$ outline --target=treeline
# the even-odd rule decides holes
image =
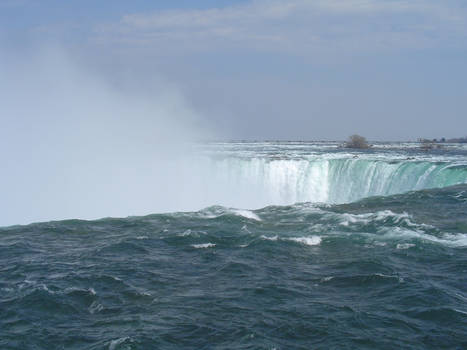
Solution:
[[[419,138],[417,141],[422,144],[419,146],[423,150],[438,149],[442,149],[445,147],[440,143],[467,143],[467,137],[455,138],[447,139],[443,137],[439,139],[433,139]],[[372,147],[368,142],[365,137],[357,134],[353,134],[355,135],[351,135],[345,143],[340,146],[346,148],[361,149],[368,149]]]
[[[447,139],[443,137],[444,138],[436,139],[432,139],[420,138],[419,137],[418,142],[425,143],[467,143],[467,136],[465,137],[455,138]]]

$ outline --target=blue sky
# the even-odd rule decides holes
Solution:
[[[92,27],[100,23],[110,21],[117,21],[123,16],[130,13],[146,13],[177,8],[178,9],[204,9],[216,6],[216,7],[242,3],[242,1],[231,1],[213,0],[196,2],[187,0],[173,1],[155,1],[139,0],[127,1],[123,0],[107,1],[100,1],[84,0],[80,1],[40,0],[0,0],[0,26],[5,34],[11,35],[13,40],[18,35],[29,35],[40,26],[49,27],[59,26],[63,29],[71,30],[78,27]],[[73,34],[79,34],[78,30]]]
[[[238,139],[342,139],[357,131],[372,139],[405,140],[421,137],[447,137],[462,136],[467,128],[467,10],[465,0],[339,0],[165,1],[68,1],[0,0],[0,40],[4,53],[35,57],[43,47],[59,48],[80,65],[105,79],[127,85],[128,76],[139,85],[148,89],[161,79],[175,86],[204,122],[217,130],[218,137]]]

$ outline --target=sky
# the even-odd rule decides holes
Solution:
[[[163,1],[117,1],[0,0],[0,46],[7,55],[37,57],[44,48],[59,50],[81,68],[117,85],[139,87],[147,92],[156,80],[163,80],[175,87],[202,120],[216,130],[216,138],[231,139],[341,140],[354,133],[360,133],[373,140],[412,140],[422,137],[453,137],[464,136],[467,124],[467,3],[462,0],[323,0]]]
[[[213,0],[183,1],[115,0],[111,1],[71,0],[0,0],[0,179],[0,225],[76,217],[89,218],[148,214],[166,209],[176,210],[196,195],[186,155],[190,142],[209,140],[344,140],[357,132],[371,140],[407,140],[467,136],[467,3],[463,0]],[[158,207],[153,198],[161,198],[166,207]]]

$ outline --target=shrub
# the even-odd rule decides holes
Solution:
[[[349,148],[366,149],[371,147],[368,143],[365,137],[356,134],[351,136],[350,136],[348,141],[345,143],[345,147]]]

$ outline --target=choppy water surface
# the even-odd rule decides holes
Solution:
[[[71,220],[0,228],[0,349],[208,349],[465,349],[467,345],[467,152],[460,144],[427,153],[420,151],[412,144],[381,144],[369,151],[349,152],[332,143],[227,143],[202,146],[203,158],[219,191],[225,186],[225,196],[237,189],[236,208],[214,205],[200,211],[92,221]]]

